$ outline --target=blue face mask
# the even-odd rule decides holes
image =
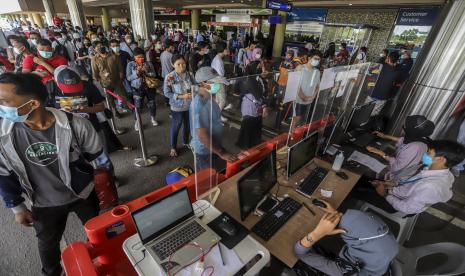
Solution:
[[[40,56],[42,56],[42,57],[47,59],[52,57],[53,56],[53,52],[47,51],[39,51]]]
[[[217,83],[214,83],[210,85],[210,88],[208,92],[211,94],[216,94],[221,88],[221,84]]]
[[[18,107],[11,107],[0,105],[0,117],[15,123],[20,122],[25,122],[34,109],[31,109],[27,114],[23,115],[19,115],[18,113],[18,109],[19,109],[27,104],[32,101],[29,101]]]
[[[311,64],[313,67],[317,67],[319,65],[320,61],[318,60],[313,59],[311,60]]]
[[[428,167],[432,165],[433,162],[432,157],[430,157],[426,152],[425,154],[423,154],[422,158],[422,162],[425,166],[429,166]]]

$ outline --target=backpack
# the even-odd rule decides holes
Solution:
[[[67,61],[69,61],[71,60],[66,47],[63,45],[57,40],[55,40],[58,45],[55,48],[55,53],[59,55],[64,57]]]
[[[171,171],[166,175],[165,180],[166,184],[169,185],[173,184],[193,174],[194,173],[193,169],[189,166],[188,165],[184,165],[176,168]]]

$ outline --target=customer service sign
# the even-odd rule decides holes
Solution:
[[[440,11],[440,9],[436,7],[429,8],[416,8],[408,9],[410,8],[400,9],[396,21],[396,25],[419,26],[432,26],[436,18]]]

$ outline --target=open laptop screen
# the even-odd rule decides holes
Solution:
[[[145,244],[185,220],[194,215],[191,203],[188,194],[187,189],[184,188],[133,212],[132,215],[134,221],[142,243]]]

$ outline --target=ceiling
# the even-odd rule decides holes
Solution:
[[[311,7],[323,7],[346,6],[365,6],[369,7],[378,6],[401,6],[424,5],[443,5],[447,0],[293,0],[292,2],[294,6]],[[200,8],[215,8],[219,7],[230,8],[259,8],[263,5],[263,0],[179,0],[175,1],[169,0],[153,0],[153,4],[154,8],[183,8],[187,9]],[[127,5],[128,0],[82,0],[84,5],[88,7],[104,6]]]

